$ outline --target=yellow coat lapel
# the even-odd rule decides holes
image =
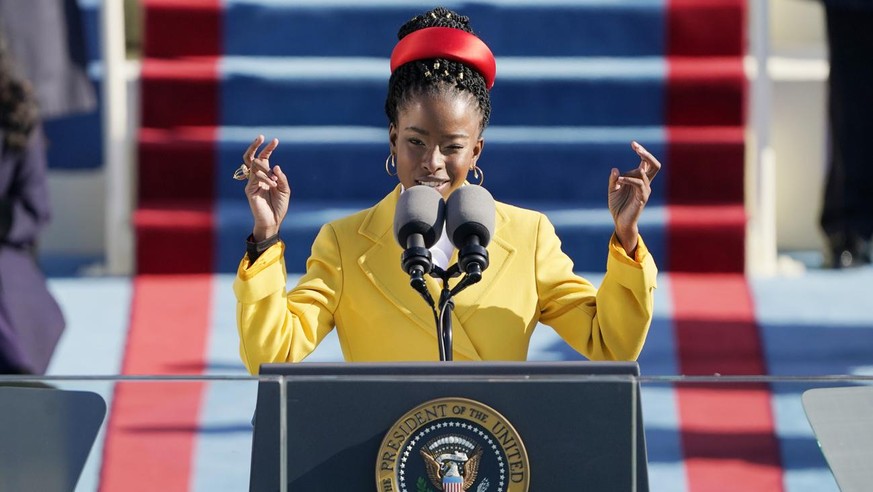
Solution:
[[[500,236],[501,230],[509,225],[510,221],[509,216],[498,206],[496,216],[494,237],[487,248],[489,256],[489,266],[483,274],[483,280],[467,288],[456,297],[456,314],[462,324],[475,313],[484,298],[506,282],[511,281],[503,277],[509,262],[515,253],[515,248]],[[453,263],[457,261],[457,250],[451,261]]]

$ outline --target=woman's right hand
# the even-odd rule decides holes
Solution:
[[[245,192],[254,218],[253,239],[257,242],[262,241],[278,233],[282,222],[287,214],[291,191],[287,177],[278,165],[270,167],[269,158],[280,142],[275,138],[271,141],[258,153],[258,148],[264,143],[265,137],[260,134],[247,149],[243,156],[244,164],[250,168],[248,181],[245,188]]]

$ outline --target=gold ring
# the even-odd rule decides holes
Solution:
[[[237,180],[241,181],[249,179],[250,173],[250,169],[244,162],[234,171],[233,178]]]

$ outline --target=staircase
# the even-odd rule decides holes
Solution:
[[[497,56],[497,80],[492,92],[493,114],[480,164],[487,174],[485,185],[497,200],[543,211],[551,218],[577,271],[604,271],[612,221],[605,204],[609,168],[628,170],[639,164],[628,143],[637,139],[664,163],[641,223],[641,231],[660,268],[676,272],[743,272],[745,219],[743,199],[745,77],[743,71],[745,0],[489,1],[450,3],[445,6],[471,17],[473,28]],[[387,123],[383,108],[389,73],[388,60],[400,24],[437,4],[418,2],[314,0],[145,0],[144,57],[142,68],[142,118],[139,136],[138,204],[135,216],[138,274],[235,272],[252,222],[241,183],[230,179],[246,147],[258,133],[281,139],[273,158],[289,176],[293,190],[291,209],[282,229],[289,272],[302,272],[314,236],[324,222],[370,206],[394,187],[396,179],[386,175]]]

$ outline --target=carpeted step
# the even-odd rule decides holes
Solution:
[[[743,273],[745,269],[745,234],[747,219],[743,203],[724,205],[668,205],[668,254],[661,269],[676,272],[703,273]]]
[[[592,126],[648,126],[668,123],[674,125],[739,125],[743,123],[745,75],[739,59],[723,58],[703,62],[690,58],[667,60],[656,58],[498,58],[498,83],[492,92],[493,125]],[[323,125],[385,125],[384,104],[389,73],[387,58],[272,58],[226,57],[221,59],[145,60],[142,71],[142,126],[159,128],[186,125]]]
[[[229,178],[242,159],[243,152],[257,133],[279,138],[280,145],[271,160],[283,166],[291,181],[295,197],[306,200],[358,200],[373,202],[381,197],[379,190],[395,185],[398,179],[385,173],[384,162],[388,154],[387,131],[383,128],[353,127],[293,127],[271,128],[226,127],[213,131],[207,128],[166,130],[146,129],[141,131],[140,160],[140,198],[147,201],[170,200],[182,196],[209,201],[214,196],[223,199],[242,199],[241,184]],[[613,166],[628,170],[638,165],[638,160],[628,144],[636,138],[659,157],[666,154],[664,132],[656,128],[536,128],[492,127],[487,130],[485,150],[478,164],[485,171],[487,188],[499,199],[536,199],[547,196],[554,200],[567,200],[579,206],[603,207],[609,171]],[[666,163],[664,172],[654,183],[653,203],[663,203],[668,177]],[[190,185],[207,182],[214,178],[214,187]]]
[[[566,200],[576,206],[603,207],[609,170],[614,166],[625,172],[639,164],[628,143],[636,139],[661,160],[664,169],[653,183],[652,205],[665,204],[669,192],[674,203],[699,204],[735,203],[742,200],[743,170],[732,162],[740,162],[744,148],[741,128],[711,128],[704,131],[692,128],[584,128],[494,127],[487,129],[485,149],[479,163],[485,173],[486,187],[500,200]],[[230,177],[242,159],[242,153],[257,133],[280,139],[280,145],[272,160],[282,166],[291,180],[295,198],[307,200],[358,200],[372,203],[381,197],[379,190],[395,185],[398,179],[385,174],[384,163],[387,153],[387,131],[383,128],[356,127],[224,127],[218,128],[143,129],[140,133],[140,199],[145,201],[174,200],[181,197],[202,201],[243,199],[241,184]]]
[[[135,216],[138,244],[147,254],[138,255],[140,273],[234,272],[244,251],[244,240],[251,231],[252,219],[247,204],[238,200],[218,201],[214,208],[163,204],[154,206],[147,204],[140,207]],[[743,207],[724,205],[703,207],[675,207],[649,206],[641,221],[641,232],[660,269],[667,271],[705,272],[742,272],[744,261],[743,232],[746,224]],[[605,268],[606,246],[615,226],[606,208],[581,208],[562,202],[510,201],[511,204],[541,211],[553,222],[562,241],[562,248],[574,261],[576,271],[601,271]],[[281,235],[286,242],[286,263],[290,272],[302,272],[316,234],[323,223],[369,207],[371,202],[308,201],[293,199]]]
[[[486,0],[474,2],[452,2],[446,6],[472,18],[477,32],[498,56],[534,56],[546,53],[557,56],[658,56],[667,53],[713,56],[742,54],[742,32],[744,24],[744,0],[710,0],[705,2],[686,0],[627,0],[620,2],[597,0],[523,2]],[[301,0],[290,2],[270,0],[145,0],[146,16],[145,31],[147,56],[169,58],[223,54],[253,56],[387,56],[395,43],[397,28],[413,16],[434,7],[430,2],[345,1]],[[197,25],[197,36],[180,37],[178,33],[188,30]]]
[[[214,263],[215,222],[212,203],[178,199],[173,201],[163,201],[156,203],[140,202],[132,217],[136,240],[136,254],[137,274],[183,274],[212,272]]]
[[[541,210],[553,217],[568,251],[578,263],[577,268],[598,272],[603,266],[592,245],[607,239],[613,228],[604,204],[607,172],[617,161],[637,165],[627,143],[636,137],[662,160],[665,168],[655,181],[653,196],[644,216],[644,233],[662,270],[740,272],[743,268],[745,218],[741,207],[743,170],[733,163],[742,162],[743,143],[742,128],[670,128],[666,130],[647,128],[529,128],[491,127],[486,136],[486,151],[480,163],[487,171],[487,186],[497,199]],[[139,257],[141,273],[162,273],[199,268],[232,271],[239,259],[238,243],[250,232],[251,218],[242,190],[242,184],[229,178],[255,131],[280,138],[280,147],[272,160],[281,164],[292,180],[294,206],[286,223],[295,229],[295,244],[289,244],[289,263],[304,264],[314,235],[324,222],[371,205],[397,182],[384,173],[385,129],[364,127],[288,128],[217,128],[145,129],[141,131],[140,162],[142,205],[136,220],[140,250],[150,253]],[[178,265],[167,259],[177,252],[180,238],[208,253],[195,264],[188,261]],[[175,196],[201,200],[199,209],[181,208],[179,220],[171,203]],[[679,197],[684,206],[662,208],[668,195]],[[182,224],[196,225],[197,232],[187,231],[180,237]],[[666,225],[676,232],[667,243]],[[543,197],[562,203],[541,204]],[[211,208],[212,200],[219,200],[217,208]]]
[[[173,206],[164,202],[155,205],[143,204],[136,213],[137,242],[147,253],[138,256],[140,273],[192,273],[198,270],[227,273],[234,272],[244,251],[244,240],[251,231],[252,219],[247,203],[237,200],[217,202],[215,208],[199,207],[178,203]],[[563,248],[574,260],[576,269],[582,271],[601,271],[605,268],[606,246],[614,227],[610,214],[603,208],[575,208],[561,202],[509,202],[516,205],[535,209],[543,212],[552,220],[562,240]],[[302,272],[316,234],[324,223],[371,206],[371,202],[310,201],[293,199],[281,235],[286,242],[286,262],[290,272]],[[641,225],[641,232],[659,264],[666,266],[666,210],[662,207],[649,207]],[[386,194],[392,188],[388,187],[383,190]]]
[[[222,0],[142,0],[143,16],[143,49],[146,56],[176,57],[187,56],[214,56],[221,53],[223,12],[224,6]]]
[[[179,127],[171,130],[140,128],[138,140],[138,161],[137,198],[140,203],[154,203],[163,200],[174,201],[185,199],[190,201],[210,203],[216,195],[216,176],[219,170],[216,158],[216,145],[218,129],[214,127]],[[244,148],[239,152],[240,160]]]

